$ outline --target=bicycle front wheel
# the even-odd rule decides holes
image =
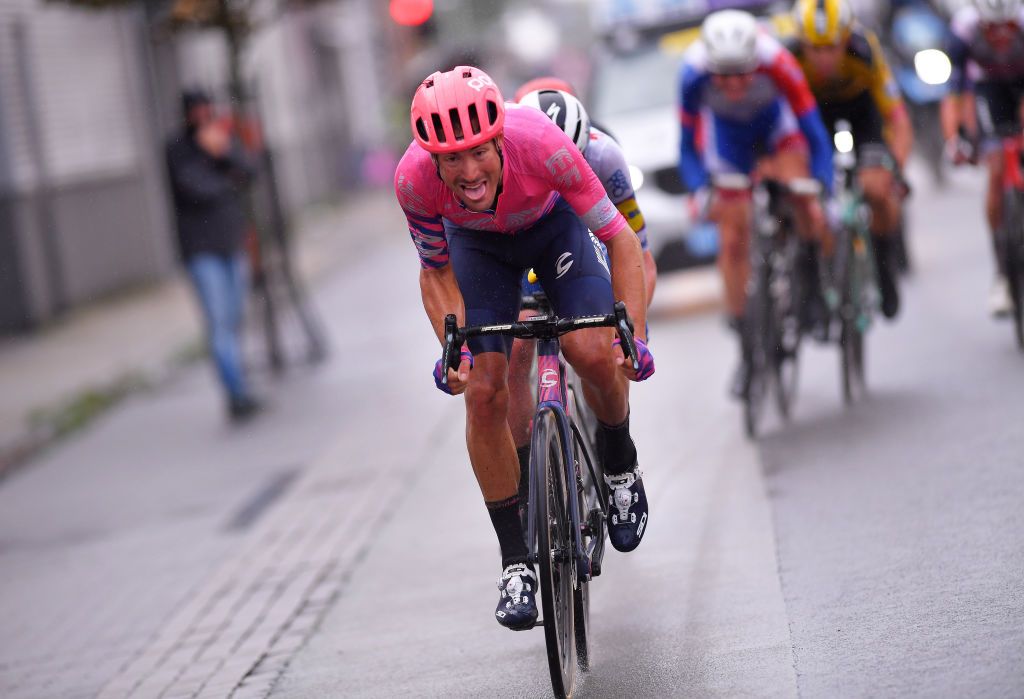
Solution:
[[[574,612],[574,579],[572,530],[568,510],[566,472],[563,444],[568,435],[561,435],[558,417],[553,410],[544,409],[535,416],[531,445],[531,473],[535,481],[538,567],[545,635],[552,687],[556,697],[569,697],[573,692],[577,669]]]

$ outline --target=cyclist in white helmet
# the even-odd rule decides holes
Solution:
[[[1002,257],[998,252],[1002,242],[999,232],[1002,219],[1001,183],[1002,171],[999,142],[1002,137],[1021,133],[1020,109],[1024,92],[1024,9],[1020,0],[974,0],[953,15],[949,55],[953,64],[950,95],[944,100],[941,111],[943,132],[947,140],[947,152],[955,164],[967,159],[971,148],[966,148],[958,133],[962,124],[970,135],[980,140],[980,156],[985,159],[989,173],[986,212],[995,251],[997,274],[990,297],[990,311],[995,318],[1009,316],[1011,304]],[[971,94],[976,104],[976,113],[969,108]]]
[[[639,239],[643,253],[647,304],[650,304],[655,285],[656,267],[648,245],[645,223],[637,201],[624,154],[618,143],[605,132],[592,124],[582,103],[569,91],[542,87],[520,96],[518,103],[541,110],[574,142],[602,184],[609,198],[626,220]],[[529,422],[535,409],[529,376],[532,359],[535,353],[534,341],[514,340],[509,363],[509,422],[521,467],[520,502],[525,504],[528,486],[529,440]],[[524,293],[531,293],[541,288],[537,282],[524,279]],[[533,315],[528,311],[523,311],[521,318]],[[601,247],[601,243],[594,238],[595,247]]]
[[[745,327],[746,283],[750,272],[749,240],[752,211],[749,192],[721,194],[708,204],[712,176],[729,174],[753,174],[759,156],[769,159],[774,177],[784,182],[813,175],[828,193],[832,188],[832,145],[805,77],[793,55],[775,39],[759,28],[752,14],[736,10],[723,10],[707,16],[702,27],[702,38],[687,51],[681,70],[681,120],[680,175],[692,194],[696,214],[706,209],[718,224],[721,238],[719,265],[725,285],[727,310],[741,342],[741,362],[732,384],[732,393],[740,398],[748,391],[751,374],[750,335]],[[805,325],[818,327],[827,314],[818,283],[818,246],[829,241],[823,210],[816,196],[793,197],[797,224],[805,248],[803,269],[810,297],[804,313]]]

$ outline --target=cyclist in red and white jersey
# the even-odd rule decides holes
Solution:
[[[950,94],[943,101],[941,112],[943,132],[947,140],[947,151],[954,163],[963,162],[969,150],[961,142],[957,132],[962,123],[981,140],[981,156],[985,159],[989,173],[986,212],[996,254],[997,275],[989,299],[990,312],[997,317],[1009,316],[1012,306],[999,247],[1002,243],[998,233],[1002,223],[1002,161],[999,145],[1001,138],[1022,133],[1020,113],[1024,96],[1024,7],[1021,0],[976,0],[956,11],[952,19],[949,53],[953,66]],[[976,115],[970,110],[970,102],[962,99],[969,94],[975,97]]]
[[[533,267],[560,317],[610,314],[615,297],[624,301],[636,324],[641,370],[636,373],[623,361],[610,328],[590,328],[569,334],[561,340],[563,354],[581,377],[585,396],[598,419],[603,460],[616,507],[609,508],[609,537],[616,549],[628,551],[638,547],[647,525],[647,501],[629,426],[628,381],[645,379],[654,372],[653,357],[646,347],[644,278],[639,242],[572,141],[544,115],[530,108],[506,106],[494,81],[478,68],[463,66],[430,75],[416,90],[410,115],[414,140],[396,169],[395,190],[421,261],[420,282],[423,305],[441,343],[444,315],[454,312],[462,325],[514,322],[518,312],[522,273]],[[504,626],[515,629],[531,628],[537,617],[535,574],[527,560],[527,549],[518,511],[519,466],[508,424],[508,339],[491,336],[469,339],[458,371],[435,365],[435,384],[445,392],[466,394],[468,452],[501,548],[502,572],[496,618]],[[615,274],[610,274],[601,251],[593,243],[587,229],[606,244]]]

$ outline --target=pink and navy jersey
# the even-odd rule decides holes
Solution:
[[[680,76],[680,116],[683,133],[681,144],[681,175],[692,191],[704,185],[708,181],[693,139],[698,119],[720,120],[735,124],[752,124],[768,109],[772,108],[780,99],[785,101],[796,118],[811,150],[811,167],[813,175],[830,190],[832,182],[832,143],[821,121],[815,99],[797,60],[777,39],[762,31],[758,34],[756,47],[758,60],[753,82],[744,99],[730,100],[714,87],[708,65],[707,48],[703,41],[696,41],[685,54]]]
[[[951,20],[950,58],[953,65],[952,88],[955,92],[963,92],[978,82],[1013,82],[1024,79],[1024,7],[1020,11],[1016,23],[1016,30],[1006,49],[998,51],[986,40],[981,29],[981,19],[977,8],[971,4],[957,11]]]
[[[448,244],[445,236],[444,222],[464,228],[512,235],[530,227],[552,210],[559,196],[564,198],[589,229],[601,240],[608,240],[628,225],[607,195],[601,183],[573,142],[544,114],[537,109],[507,103],[504,130],[502,189],[495,209],[484,212],[474,212],[467,209],[441,180],[430,154],[413,141],[398,165],[394,181],[396,196],[407,218],[410,233],[419,253],[421,264],[427,268],[438,268],[448,264]]]

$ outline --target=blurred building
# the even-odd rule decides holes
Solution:
[[[125,9],[83,10],[40,0],[1,0],[0,5],[0,334],[29,330],[75,305],[168,275],[175,269],[174,233],[165,179],[162,148],[165,137],[181,123],[178,95],[183,86],[203,86],[222,99],[227,95],[227,51],[223,37],[213,30],[170,33],[156,29],[171,0],[144,0]],[[289,213],[314,201],[336,198],[363,185],[363,163],[389,144],[387,75],[392,75],[390,38],[402,39],[387,26],[386,3],[370,0],[338,0],[275,15],[252,36],[243,66],[274,155],[282,200]],[[268,0],[261,6],[273,10],[276,0]]]

